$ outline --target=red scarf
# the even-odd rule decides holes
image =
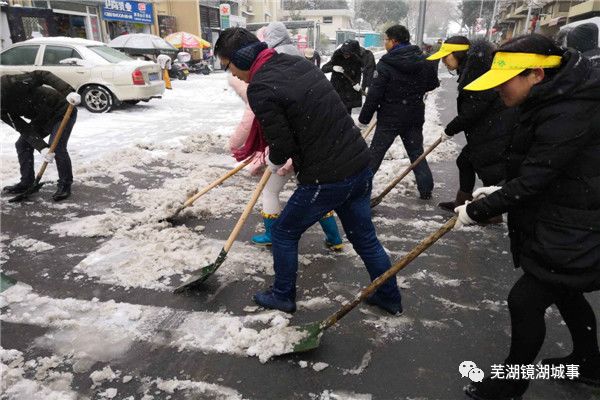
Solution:
[[[264,152],[268,145],[264,137],[262,128],[256,117],[255,117],[252,124],[250,132],[243,147],[234,151],[233,155],[237,161],[242,161],[252,156],[258,152]],[[274,49],[265,49],[259,54],[249,70],[249,80],[251,81],[256,73],[276,52]]]

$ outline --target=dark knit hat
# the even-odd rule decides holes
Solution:
[[[268,48],[268,45],[264,42],[254,42],[239,49],[234,52],[231,58],[231,62],[239,69],[245,71],[249,70],[257,57],[262,51]]]

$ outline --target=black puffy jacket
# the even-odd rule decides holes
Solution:
[[[377,64],[376,75],[371,84],[366,100],[359,117],[359,121],[364,124],[368,124],[377,111],[378,124],[412,125],[424,123],[424,106],[423,97],[425,93],[439,87],[439,82],[437,75],[437,62],[428,62],[418,46],[409,45],[395,48],[383,56]]]
[[[280,54],[276,54],[257,71],[248,87],[247,94],[249,103],[260,123],[269,146],[269,158],[275,165],[283,164],[291,157],[300,184],[329,183],[336,182],[356,174],[368,166],[370,157],[367,146],[340,98],[329,81],[315,65],[303,58]]]
[[[50,72],[37,70],[32,72],[14,75],[2,75],[1,80],[1,100],[0,104],[2,120],[10,125],[15,125],[16,130],[22,133],[33,130],[37,135],[44,136],[49,135],[54,124],[64,116],[68,105],[65,97],[74,90],[70,85]],[[21,117],[29,119],[30,123],[25,122]]]
[[[361,84],[362,64],[360,56],[360,47],[358,42],[352,40],[344,43],[340,49],[336,50],[332,56],[331,60],[327,63],[323,65],[321,69],[323,73],[332,73],[331,78],[331,83],[343,101],[347,108],[354,108],[362,106],[362,94],[353,88],[353,84]],[[333,71],[333,66],[340,66],[344,69],[344,73],[340,73]],[[344,53],[350,54],[349,58],[344,58]]]
[[[507,167],[507,183],[498,191],[467,206],[468,215],[476,221],[483,221],[493,216],[508,211],[509,232],[515,265],[534,275],[543,281],[583,291],[600,290],[600,69],[593,68],[588,60],[575,50],[568,50],[563,57],[563,64],[553,79],[534,86],[527,100],[521,107],[519,122],[512,139]]]
[[[480,40],[472,43],[466,57],[459,67],[459,72],[457,106],[458,115],[448,124],[445,130],[446,134],[452,136],[461,132],[465,133],[467,145],[463,150],[473,165],[478,175],[485,185],[495,185],[501,182],[505,175],[506,151],[510,142],[511,133],[516,121],[517,114],[515,108],[507,108],[494,90],[480,91],[465,91],[463,88],[490,69],[493,58],[493,47],[488,41]]]
[[[369,88],[373,79],[374,74],[376,67],[375,58],[372,52],[364,48],[360,47],[360,54],[362,66],[362,71],[363,75],[361,88],[365,91]]]

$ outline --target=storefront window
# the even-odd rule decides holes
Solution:
[[[22,23],[25,35],[27,39],[44,36],[49,36],[48,29],[47,21],[43,18],[39,18],[31,16],[23,16],[22,19]]]
[[[150,25],[143,24],[118,21],[109,21],[107,25],[108,25],[110,38],[113,39],[123,34],[138,33],[151,33],[150,29]]]
[[[90,28],[92,39],[98,41],[102,41],[101,36],[99,24],[99,19],[97,16],[93,15],[91,16],[90,17]]]
[[[55,20],[58,34],[61,36],[75,37],[82,38],[87,38],[85,21],[86,23],[86,17],[84,16],[63,14],[55,13]]]

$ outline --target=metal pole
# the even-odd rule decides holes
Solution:
[[[487,37],[488,35],[488,40],[491,41],[492,35],[492,30],[495,24],[495,21],[497,13],[498,0],[495,0],[492,17],[490,23],[490,27]]]
[[[482,13],[484,0],[481,1],[481,2],[479,14],[479,18],[483,17],[482,16]]]
[[[529,20],[530,22],[532,8],[531,4],[529,4],[528,11],[524,27],[523,34],[527,34],[528,29],[528,25],[530,24]]]
[[[420,46],[424,45],[423,44],[423,41],[425,25],[426,4],[426,0],[420,0],[419,5],[419,14],[417,28],[417,32],[416,43],[414,43]]]

